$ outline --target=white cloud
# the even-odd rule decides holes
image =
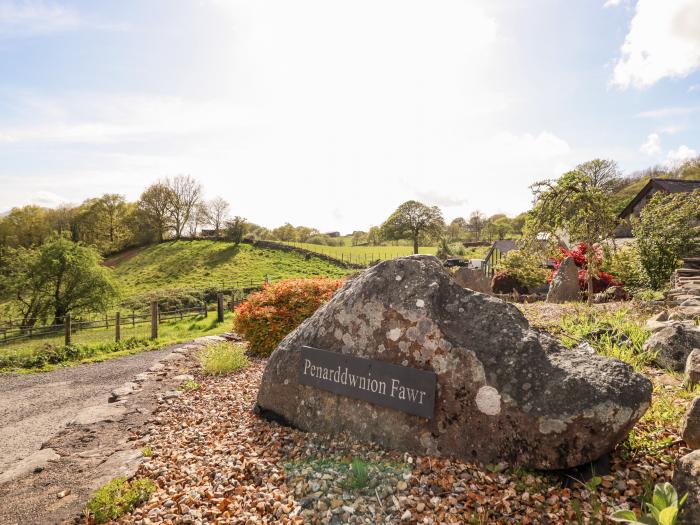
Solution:
[[[74,29],[80,25],[80,18],[77,13],[63,6],[57,4],[38,1],[26,1],[20,2],[12,0],[0,0],[0,36],[23,36],[55,33]]]
[[[680,164],[685,161],[691,159],[698,157],[698,153],[696,150],[692,149],[685,145],[681,145],[680,147],[675,150],[669,151],[666,158],[666,165],[671,167]]]
[[[606,0],[604,4],[605,9],[606,8],[611,7],[615,7],[621,5],[623,2],[623,0]]]
[[[700,67],[700,3],[696,0],[639,0],[630,27],[621,50],[621,55],[614,68],[613,83],[624,90],[632,86],[639,88],[649,86],[666,77],[684,77]]]
[[[652,133],[648,135],[647,139],[640,148],[641,152],[647,155],[652,156],[656,155],[661,152],[660,138],[657,133]]]

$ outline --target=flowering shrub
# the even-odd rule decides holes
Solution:
[[[553,259],[554,263],[554,270],[548,279],[549,283],[556,274],[561,263],[566,257],[572,257],[576,265],[579,269],[578,274],[579,288],[583,291],[587,291],[587,256],[588,244],[581,242],[575,246],[573,250],[569,250],[564,248],[560,248],[561,254]],[[595,294],[601,292],[612,286],[621,286],[624,284],[611,274],[603,271],[598,271],[593,277],[593,290]],[[599,266],[603,258],[603,251],[600,245],[593,245],[595,264]]]
[[[263,290],[250,295],[247,300],[235,308],[234,329],[242,335],[249,343],[249,350],[256,355],[269,356],[282,339],[316,311],[318,307],[329,300],[342,284],[343,280],[323,278],[289,279],[265,286]]]

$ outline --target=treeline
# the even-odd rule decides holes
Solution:
[[[55,235],[95,247],[103,256],[134,246],[194,235],[209,226],[216,235],[231,227],[232,222],[229,218],[230,205],[223,199],[218,197],[208,201],[204,199],[202,185],[188,175],[165,179],[147,187],[136,202],[128,202],[123,195],[109,194],[89,199],[78,205],[62,205],[52,209],[43,208],[35,205],[14,208],[4,217],[0,219],[0,246],[7,248],[30,248],[42,245],[49,237]]]

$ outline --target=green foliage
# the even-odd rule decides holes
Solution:
[[[438,245],[437,257],[442,260],[446,259],[453,255],[451,248],[446,238],[441,238]]]
[[[369,479],[367,463],[363,460],[359,458],[354,458],[351,463],[350,468],[350,473],[347,479],[347,485],[353,489],[363,489],[368,485]]]
[[[126,478],[121,477],[114,479],[96,491],[88,503],[85,512],[98,524],[117,519],[125,514],[130,512],[139,505],[147,501],[150,496],[157,488],[154,482],[148,479],[140,479],[129,482]]]
[[[652,196],[642,210],[638,218],[632,218],[632,230],[639,249],[641,264],[652,288],[659,289],[668,282],[672,273],[679,265],[680,259],[692,252],[695,247],[695,239],[700,233],[700,191],[691,193],[666,194],[658,192]]]
[[[227,240],[232,242],[236,245],[240,244],[247,233],[248,225],[247,220],[239,216],[237,216],[232,219],[225,222],[224,237]]]
[[[342,284],[341,280],[316,278],[318,279],[293,279],[282,281],[266,286],[262,291],[252,294],[236,308],[233,328],[248,341],[250,351],[256,355],[269,356],[282,339],[316,311],[323,303],[327,302]]]
[[[414,253],[418,253],[419,239],[423,236],[430,238],[436,238],[440,237],[445,227],[444,220],[441,212],[437,206],[430,207],[416,201],[411,200],[401,204],[387,220],[381,225],[382,237],[389,240],[402,239],[412,239],[414,247]]]
[[[249,362],[245,352],[245,348],[241,345],[233,344],[225,342],[209,345],[199,353],[198,358],[204,372],[209,375],[219,375],[239,370],[248,366]],[[195,389],[199,386],[195,383]]]
[[[611,274],[624,283],[626,288],[633,292],[648,287],[649,283],[647,276],[642,265],[639,249],[636,243],[624,245],[605,255],[602,269]]]
[[[563,344],[569,347],[573,347],[585,340],[599,354],[619,359],[632,365],[636,370],[640,370],[652,363],[655,355],[643,349],[643,344],[650,335],[648,331],[643,328],[641,321],[635,319],[630,311],[626,309],[621,309],[613,313],[609,312],[593,311],[582,307],[572,314],[565,315],[561,320],[558,327],[552,331],[561,333]]]
[[[610,188],[617,172],[613,162],[596,160],[581,165],[554,181],[545,181],[534,184],[532,188],[535,198],[535,205],[529,214],[526,225],[526,231],[533,245],[537,245],[537,238],[546,233],[551,241],[555,241],[561,231],[565,232],[571,242],[585,242],[587,246],[593,246],[610,238],[617,224],[617,218],[613,208]],[[598,270],[593,250],[588,250],[587,255],[588,281],[588,301],[592,304],[593,294],[592,277]]]
[[[546,283],[549,272],[543,265],[543,260],[540,255],[529,253],[523,250],[510,250],[499,262],[496,268],[497,271],[505,271],[516,279],[521,284],[530,289],[540,286]]]
[[[18,248],[11,255],[13,263],[5,268],[0,278],[0,295],[11,296],[15,307],[22,314],[24,326],[32,326],[39,319],[45,319],[50,315],[56,323],[62,322],[65,314],[86,311],[103,311],[117,295],[117,290],[108,270],[99,265],[101,258],[95,250],[62,238],[54,238],[35,249]]]
[[[200,387],[199,383],[195,380],[189,379],[181,385],[178,389],[179,391],[186,392],[190,392],[196,390]]]
[[[643,508],[646,512],[637,519],[635,513],[629,510],[617,510],[609,517],[613,521],[633,524],[646,525],[675,525],[677,521],[680,511],[686,499],[687,493],[679,500],[677,492],[670,483],[666,482],[655,485],[651,501],[644,501]]]
[[[675,459],[668,449],[673,443],[676,435],[680,433],[680,429],[686,410],[687,401],[691,401],[697,394],[689,391],[681,386],[675,387],[656,385],[653,392],[652,404],[636,426],[632,429],[623,445],[623,454],[627,455],[648,456],[658,456],[666,462],[671,462]]]
[[[142,450],[142,452],[143,456],[149,458],[153,456],[153,450],[149,447],[144,447]]]

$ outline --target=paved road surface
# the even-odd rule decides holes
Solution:
[[[130,380],[137,374],[145,371],[163,357],[171,352],[174,347],[167,348],[109,360],[102,362],[62,368],[48,373],[0,375],[0,474],[11,465],[40,449],[42,443],[59,430],[84,407],[104,403],[111,390]]]

